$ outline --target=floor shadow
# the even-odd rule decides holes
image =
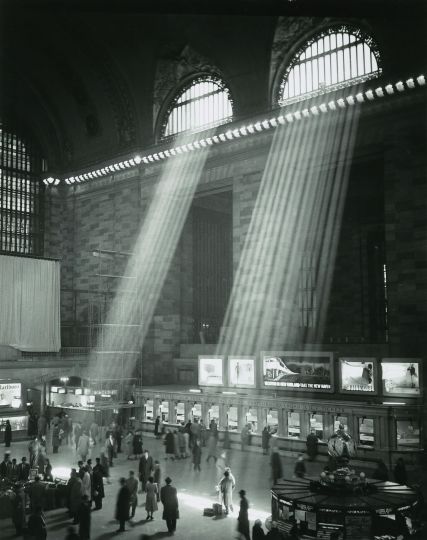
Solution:
[[[166,538],[172,536],[168,531],[160,531],[150,535],[146,534],[142,534],[140,538],[140,540],[150,540],[155,539]]]

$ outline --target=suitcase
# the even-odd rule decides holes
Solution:
[[[215,503],[214,502],[213,507],[214,515],[217,516],[221,516],[223,512],[222,505],[223,504]]]
[[[214,510],[213,508],[205,508],[203,512],[203,516],[212,517],[215,515]]]

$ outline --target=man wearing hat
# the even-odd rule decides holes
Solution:
[[[171,534],[174,534],[176,527],[176,521],[179,517],[178,501],[177,496],[177,489],[170,485],[172,481],[170,477],[168,477],[164,480],[166,485],[161,488],[160,493],[160,499],[162,503],[164,508],[163,513],[163,518],[166,522],[168,530]]]
[[[246,498],[246,494],[245,490],[239,490],[239,494],[241,498],[240,503],[240,508],[238,518],[238,531],[246,540],[250,540],[249,523],[248,513],[249,505],[248,501]]]

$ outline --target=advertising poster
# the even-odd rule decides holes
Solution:
[[[371,358],[360,359],[344,358],[340,358],[341,391],[348,392],[374,393],[376,388],[375,373],[375,359]]]
[[[264,352],[262,356],[263,382],[265,386],[279,387],[297,390],[324,391],[331,392],[333,388],[332,353],[285,352],[274,353]]]
[[[255,387],[255,359],[252,357],[229,357],[229,361],[228,365],[229,369],[229,386]]]
[[[415,358],[412,362],[410,359],[402,359],[402,361],[390,361],[390,359],[383,359],[381,364],[382,368],[382,372],[383,390],[384,394],[392,395],[419,396],[420,394],[420,360]]]
[[[218,357],[210,356],[199,356],[199,386],[219,386],[223,385],[223,357],[217,356]]]
[[[15,400],[21,400],[21,383],[13,382],[2,382],[0,385],[0,407],[11,407]]]

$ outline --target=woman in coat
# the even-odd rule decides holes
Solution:
[[[271,457],[271,462],[272,478],[273,484],[277,483],[278,480],[283,476],[281,460],[280,455],[277,448],[274,449],[276,450],[272,452]]]
[[[262,435],[262,445],[263,453],[265,456],[268,452],[269,448],[269,444],[270,438],[271,436],[267,426],[263,428]]]
[[[138,458],[142,455],[143,451],[142,439],[140,434],[139,433],[135,433],[133,437],[132,446],[133,444],[133,454],[134,454],[136,458]]]
[[[71,474],[72,478],[69,482],[70,489],[69,494],[69,508],[70,516],[73,517],[74,523],[78,523],[78,512],[81,504],[82,498],[82,482],[74,468]]]
[[[225,508],[225,513],[228,514],[230,509],[233,511],[233,503],[232,499],[233,491],[235,486],[235,482],[233,480],[230,476],[229,470],[224,471],[224,475],[219,484],[219,491],[222,503]]]
[[[6,420],[5,425],[4,439],[5,447],[10,447],[10,446],[12,439],[12,430],[11,425],[9,420]]]
[[[146,495],[146,504],[145,506],[147,514],[146,520],[153,520],[153,512],[158,510],[157,500],[158,490],[157,484],[153,482],[154,480],[153,476],[150,476],[147,482],[145,487]]]
[[[173,461],[175,459],[174,438],[173,434],[169,429],[165,437],[165,447],[166,458],[167,460],[169,456]]]
[[[157,501],[161,500],[160,499],[160,495],[161,475],[161,469],[160,464],[157,460],[155,461],[154,462],[154,466],[153,475],[154,483],[157,484],[158,493],[157,494]]]
[[[240,503],[240,508],[238,518],[238,531],[246,540],[250,540],[249,521],[248,513],[249,505],[248,501],[245,496],[246,494],[245,490],[240,490],[239,494],[241,498]]]

